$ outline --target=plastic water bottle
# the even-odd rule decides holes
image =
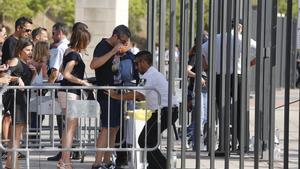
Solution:
[[[281,157],[281,151],[280,147],[279,143],[280,145],[280,141],[279,132],[280,134],[278,127],[276,130],[275,128],[274,143],[274,160],[279,160]]]
[[[249,151],[254,151],[254,150],[255,136],[252,136],[249,142]]]
[[[274,147],[274,160],[280,160],[281,156],[281,150],[279,144],[275,144]]]
[[[275,130],[274,143],[277,144],[281,143],[280,142],[279,133],[280,133],[278,128],[276,129]]]
[[[177,157],[178,156],[174,153],[172,156],[171,163],[171,169],[176,169]]]

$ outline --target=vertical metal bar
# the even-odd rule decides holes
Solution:
[[[224,131],[225,137],[225,169],[228,169],[229,167],[230,146],[230,106],[231,98],[230,93],[231,89],[231,64],[232,66],[231,59],[232,54],[231,47],[232,44],[231,39],[231,25],[232,27],[231,20],[232,0],[227,0],[228,4],[227,5],[227,16],[226,29],[227,37],[226,35],[227,41],[227,46],[226,55],[221,58],[226,58],[226,62],[225,87],[225,126]]]
[[[197,3],[197,28],[196,35],[197,33],[196,40],[196,81],[195,86],[196,84],[195,91],[196,95],[195,96],[195,111],[196,112],[195,126],[194,133],[196,145],[196,169],[200,169],[200,140],[201,134],[200,136],[201,130],[201,94],[200,96],[201,90],[201,83],[202,63],[202,49],[201,47],[202,41],[203,25],[204,25],[203,20],[204,15],[203,6],[204,1],[202,0],[198,0]]]
[[[238,61],[240,59],[241,55],[240,41],[238,41],[238,37],[239,33],[237,28],[238,28],[239,21],[240,17],[240,4],[239,0],[234,0],[233,3],[234,13],[235,13],[233,18],[234,20],[234,32],[233,51],[233,74],[231,80],[233,79],[232,83],[233,83],[230,87],[231,88],[232,97],[233,102],[232,103],[232,111],[231,109],[232,115],[232,142],[232,151],[236,151],[237,147],[237,136],[238,136],[237,132],[238,124],[238,117],[237,113],[240,113],[240,104],[239,106],[240,101],[241,101],[239,97],[240,91],[240,87],[238,83],[238,74],[240,75],[241,72],[237,72],[238,66],[237,64],[239,64]],[[234,86],[233,89],[231,86]]]
[[[152,28],[151,39],[151,49],[150,51],[152,54],[155,53],[155,43],[156,37],[155,39],[156,35],[156,0],[152,0],[152,5],[151,3],[152,9],[152,14],[151,18],[152,20],[151,24],[152,22],[151,27],[152,27],[151,30]],[[154,60],[152,61],[156,61],[152,63],[155,63],[155,66],[158,67],[158,62],[154,56]]]
[[[245,67],[246,67],[245,81],[246,85],[246,89],[245,103],[246,107],[245,111],[245,146],[244,146],[247,152],[249,151],[249,139],[250,135],[249,126],[250,126],[249,119],[250,119],[249,114],[250,113],[249,108],[249,96],[250,90],[248,77],[250,77],[249,74],[249,57],[250,56],[246,57],[246,63],[247,63]],[[251,27],[252,23],[250,19],[250,14],[252,14],[252,6],[249,4],[251,3],[250,0],[247,0],[247,11],[245,20],[246,20],[248,26],[247,27],[248,31],[246,32],[247,34],[247,48],[249,45],[249,40],[251,37],[251,33],[253,28]],[[249,53],[249,49],[247,49],[246,52]],[[252,17],[251,18],[252,20]]]
[[[293,8],[292,0],[287,0],[287,23],[286,28],[287,32],[286,39],[286,65],[285,70],[285,98],[284,105],[285,103],[284,110],[284,169],[288,169],[289,163],[289,112],[290,91],[290,80],[291,52],[291,42],[292,22],[292,6]]]
[[[195,18],[194,11],[195,6],[193,5],[195,5],[195,1],[194,0],[190,0],[190,4],[189,23],[190,27],[189,25],[189,42],[188,49],[189,49],[193,46],[194,42],[194,33],[195,35],[194,31],[195,33],[194,26],[194,22]]]
[[[152,6],[152,2],[155,0],[148,0],[147,3],[147,50],[150,51],[152,50],[152,23],[153,25],[152,21],[153,21],[152,19],[153,15],[152,11],[153,13]]]
[[[258,3],[257,24],[257,49],[256,58],[257,62],[256,63],[256,70],[255,101],[255,133],[254,160],[254,165],[255,169],[258,169],[259,167],[260,146],[261,142],[260,143],[261,131],[261,120],[260,116],[262,112],[262,103],[261,105],[262,99],[262,83],[263,81],[262,76],[262,72],[263,64],[262,66],[263,60],[262,62],[263,57],[264,47],[264,38],[262,32],[264,29],[264,18],[265,0],[259,0]]]
[[[218,109],[219,123],[219,148],[218,146],[219,152],[217,153],[221,153],[223,156],[224,150],[224,137],[225,139],[224,133],[225,125],[224,127],[225,109],[225,77],[226,59],[224,59],[226,55],[226,47],[227,49],[225,36],[226,34],[226,24],[227,4],[227,0],[221,0],[222,5],[221,8],[221,55],[219,59],[221,59],[220,64],[221,62],[221,67],[220,69],[219,76],[221,84],[221,88],[220,92],[217,97],[219,97],[218,100],[219,100],[218,105],[219,111]]]
[[[185,168],[186,162],[185,164],[186,154],[186,133],[187,127],[186,129],[187,123],[187,87],[187,62],[188,58],[187,54],[188,48],[188,41],[187,36],[188,38],[188,31],[187,33],[188,27],[188,14],[189,4],[189,0],[181,0],[183,1],[182,6],[183,4],[183,17],[184,19],[183,26],[184,24],[183,29],[182,34],[183,32],[182,47],[182,51],[181,55],[182,61],[182,68],[183,72],[182,79],[182,107],[181,105],[182,111],[182,139],[183,137],[181,144],[182,148],[181,153],[181,168]]]
[[[12,154],[13,156],[12,161],[13,159],[13,168],[16,168],[16,162],[17,158],[16,160],[17,156],[16,156],[17,154],[16,149],[15,145],[16,146],[14,141],[16,138],[16,94],[17,90],[15,88],[14,90],[14,107],[13,116],[14,114],[13,119],[13,135],[12,139],[13,137],[12,143],[13,147],[12,145],[13,150]]]
[[[210,154],[210,168],[215,168],[215,129],[216,109],[216,104],[215,100],[216,92],[215,87],[216,89],[216,83],[215,62],[216,45],[215,40],[216,42],[217,27],[218,17],[216,17],[218,13],[218,1],[210,1],[210,5],[209,24],[210,33],[209,46],[209,55],[208,60],[209,70],[208,74],[209,78],[208,83],[208,125],[209,131],[208,135],[209,141],[209,146],[208,146]]]
[[[184,2],[185,4],[184,0],[180,0],[180,31],[179,48],[179,52],[181,56],[182,56],[183,52],[184,40],[184,32],[185,27],[184,22],[185,24],[184,8]],[[176,66],[175,70],[179,71],[179,75],[180,76],[176,76],[177,73],[174,75],[177,77],[182,78],[183,74],[183,57],[180,57],[178,63],[176,62]],[[177,70],[177,64],[180,64],[179,65],[179,70]]]
[[[300,129],[299,131],[300,127],[299,125],[298,130],[298,166],[300,166]],[[298,104],[299,106],[299,110],[298,108],[299,112],[298,114],[299,118],[299,123],[300,121],[300,101]],[[297,98],[300,98],[300,90],[298,90],[299,92],[299,97]],[[298,73],[298,79],[300,75]],[[298,64],[300,64],[299,62]]]
[[[276,37],[277,31],[277,0],[272,0],[274,1],[270,1],[272,7],[271,32],[271,40],[270,69],[270,106],[269,111],[270,109],[270,116],[269,114],[270,119],[270,123],[269,142],[269,169],[273,169],[274,167],[274,141],[275,121],[275,85],[276,80],[275,78],[276,54],[276,43],[277,35]]]
[[[172,99],[174,88],[174,74],[173,70],[175,54],[175,50],[176,32],[176,1],[170,1],[170,32],[169,51],[169,77],[168,100],[168,126],[167,131],[168,135],[167,142],[168,147],[167,150],[167,169],[171,169],[171,163],[173,146],[172,125]]]
[[[246,127],[245,126],[246,119],[247,103],[246,103],[248,99],[247,90],[247,83],[246,78],[248,73],[247,66],[248,66],[249,48],[249,25],[248,21],[249,15],[249,0],[244,0],[246,1],[242,1],[243,5],[243,15],[242,13],[243,19],[243,24],[242,22],[243,27],[242,38],[243,36],[242,43],[242,67],[241,74],[242,72],[241,93],[241,102],[240,119],[237,119],[241,121],[240,124],[240,140],[239,144],[240,148],[240,164],[239,162],[240,169],[244,169],[244,161],[245,143],[245,139],[248,139],[247,134],[246,136],[244,130],[245,132]]]
[[[165,46],[166,36],[165,38],[166,28],[165,24],[166,22],[166,0],[160,0],[160,11],[159,28],[159,62],[159,70],[162,74],[166,76],[165,67]]]

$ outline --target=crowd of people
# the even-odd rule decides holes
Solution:
[[[31,19],[26,17],[19,17],[15,23],[15,32],[6,37],[5,27],[1,25],[0,39],[2,64],[0,67],[0,83],[12,86],[26,86],[41,85],[46,82],[47,84],[58,83],[62,86],[93,86],[85,77],[86,64],[83,60],[86,55],[86,49],[92,39],[87,25],[79,21],[73,25],[70,37],[67,25],[63,23],[55,23],[52,27],[52,44],[48,37],[49,32],[46,28],[40,27],[33,29],[33,23]],[[138,91],[136,93],[138,100],[146,100],[148,108],[153,110],[153,116],[147,122],[148,127],[144,128],[139,138],[140,147],[154,148],[158,142],[157,133],[158,126],[157,115],[158,108],[162,110],[162,116],[160,120],[162,124],[161,133],[165,130],[167,125],[168,83],[165,77],[152,66],[153,55],[147,51],[140,51],[133,42],[130,46],[131,31],[124,25],[120,25],[114,28],[111,37],[104,38],[99,42],[94,51],[92,60],[89,67],[95,71],[96,81],[94,85],[101,86],[115,86],[130,85],[126,80],[136,80],[135,85],[154,87],[160,92],[162,99],[162,105],[157,105],[156,101],[158,96],[153,92]],[[27,98],[44,95],[43,91],[37,90],[30,91],[30,97],[25,89],[19,88],[20,89],[7,91],[2,95],[4,109],[2,125],[3,133],[2,139],[9,149],[20,147],[21,140],[25,137],[24,133],[28,121],[31,130],[38,129],[40,124],[39,120],[45,117],[40,118],[37,112],[31,112],[27,113]],[[99,102],[101,110],[100,120],[101,124],[98,137],[95,141],[97,148],[115,147],[116,139],[119,135],[120,121],[122,114],[121,101],[117,92],[112,92],[108,95],[106,91],[99,90],[95,99]],[[57,91],[56,97],[62,110],[61,114],[56,116],[61,148],[68,149],[74,147],[73,143],[73,139],[78,126],[78,118],[67,116],[67,100],[80,100],[81,90],[75,89],[70,89],[67,91],[61,89]],[[94,164],[92,166],[93,169],[100,169],[115,168],[115,164],[112,163],[112,151],[97,151]],[[57,161],[57,168],[62,169],[72,169],[71,158],[76,159],[76,152],[62,151],[56,155],[47,159],[50,161]],[[159,168],[166,168],[166,159],[158,148],[147,156],[148,168],[158,169]],[[20,152],[17,159],[13,158],[13,152],[9,151],[2,154],[7,155],[6,159],[5,168],[9,169],[13,168],[15,161],[18,168],[18,159],[27,157]],[[174,115],[172,120],[176,122],[178,115],[178,104],[174,96],[173,101],[173,111]],[[132,71],[125,66],[129,63],[136,74],[129,78],[127,73]],[[133,62],[127,62],[123,66],[122,70],[128,72],[122,72],[119,66],[122,66],[124,58],[131,58]],[[39,134],[28,138],[35,140],[39,139]],[[129,93],[130,97],[122,99],[133,99],[132,93]],[[39,141],[33,142],[33,144],[39,144]],[[117,161],[121,158],[117,154]]]

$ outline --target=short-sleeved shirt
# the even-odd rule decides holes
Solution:
[[[53,51],[49,53],[51,54],[49,64],[49,68],[52,69],[60,70],[60,68],[63,62],[63,59],[65,51],[68,47],[69,41],[66,39],[64,39],[60,41],[57,48],[53,49],[50,50]],[[63,77],[61,73],[60,72],[57,79],[57,81],[59,81],[63,79]]]
[[[11,75],[13,76],[20,77],[23,81],[26,87],[27,86],[31,85],[31,83],[33,75],[31,70],[27,64],[23,62],[19,59],[18,58],[18,62],[16,66],[12,66],[9,68],[11,71]],[[9,83],[11,84],[9,85],[18,85],[18,82],[14,81]]]
[[[111,57],[109,60],[100,67],[96,69],[95,70],[96,77],[97,81],[97,85],[102,86],[110,86],[114,85],[114,77],[113,79],[114,74],[112,70],[113,61],[114,57]],[[103,57],[106,53],[110,52],[113,48],[114,47],[105,40],[107,39],[102,39],[97,45],[94,51],[93,56],[94,57]]]
[[[18,41],[18,39],[12,35],[8,37],[4,42],[2,48],[2,64],[4,64],[9,60],[10,60],[14,57],[13,54],[14,56],[14,51]]]
[[[221,34],[217,34],[216,39],[216,45],[215,62],[216,74],[221,74],[221,41],[222,37]],[[237,49],[239,54],[238,55],[236,59],[237,59],[237,74],[241,74],[241,59],[242,41],[242,36],[239,32],[238,36],[238,40],[236,46]],[[208,53],[209,43],[207,40],[202,46],[202,54],[204,57],[207,63],[208,63]],[[231,50],[231,57],[230,55],[231,63],[231,73],[233,73],[233,48],[234,34],[232,30],[231,35],[231,46],[230,44]],[[252,38],[250,41],[250,57],[255,55],[256,47],[256,43]],[[227,38],[227,34],[224,35],[225,39]]]
[[[189,66],[193,66],[192,67],[191,71],[195,73],[196,71],[196,66],[195,68],[196,60],[196,55],[194,55],[196,54],[192,55],[189,57],[188,64]],[[194,89],[195,82],[195,78],[191,77],[190,76],[188,88],[191,91],[195,90]],[[201,77],[205,79],[204,77],[207,77],[206,71],[205,73],[204,71],[200,74],[202,75]],[[202,87],[202,90],[205,91],[208,89],[206,87]]]
[[[85,78],[84,77],[85,68],[85,64],[82,59],[80,54],[76,52],[71,52],[64,56],[63,61],[63,68],[65,68],[68,63],[68,62],[73,61],[77,62],[76,63],[71,73],[74,77],[81,79]],[[80,84],[75,83],[71,82],[64,78],[63,79],[61,82],[61,86],[80,86]],[[80,90],[68,90],[69,92],[74,93],[79,95],[80,94]]]
[[[160,73],[157,69],[152,66],[141,76],[139,86],[154,88],[158,91],[161,96],[161,107],[158,106],[158,96],[156,92],[152,90],[139,90],[139,92],[143,94],[145,97],[147,105],[148,108],[152,110],[156,110],[159,108],[167,107],[168,105],[168,82],[164,76],[164,75]],[[173,94],[172,101],[173,106],[178,106],[178,103],[176,98]]]

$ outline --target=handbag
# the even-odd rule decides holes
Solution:
[[[96,90],[94,89],[84,89],[83,91],[83,95],[85,100],[96,100],[97,96],[96,98]],[[85,71],[86,80],[89,81],[87,82],[92,84],[95,85],[96,83],[96,78],[94,77],[89,78],[88,79],[87,74]]]

